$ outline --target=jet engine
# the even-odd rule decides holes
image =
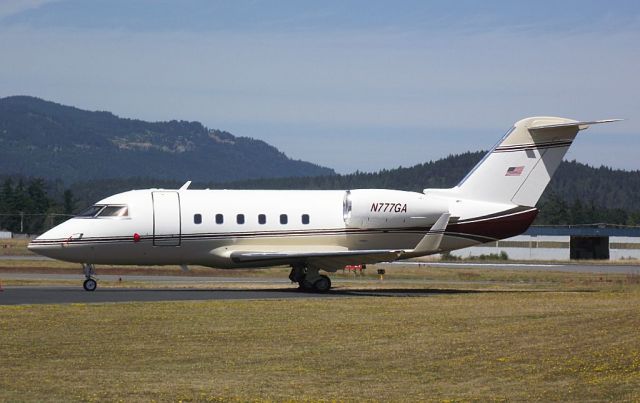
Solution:
[[[343,215],[345,223],[348,228],[372,229],[395,228],[429,227],[444,213],[448,212],[448,204],[445,200],[431,196],[427,196],[421,193],[391,190],[358,189],[346,191],[343,204]]]

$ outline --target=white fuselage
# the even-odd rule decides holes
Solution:
[[[240,190],[174,190],[148,189],[122,193],[102,200],[96,206],[126,207],[126,215],[100,215],[72,218],[35,239],[28,247],[35,252],[58,259],[80,263],[152,265],[193,264],[225,268],[265,266],[264,262],[257,263],[235,262],[229,257],[231,252],[240,250],[276,252],[394,249],[413,249],[442,213],[451,212],[458,221],[508,210],[515,206],[452,199],[438,195],[389,190],[314,191]],[[441,250],[457,249],[493,239],[447,231]],[[292,263],[287,259],[271,261],[268,265]]]
[[[325,292],[331,288],[330,277],[318,274],[319,270],[332,272],[351,264],[377,263],[433,254],[515,236],[525,231],[537,216],[536,204],[577,134],[591,125],[612,122],[616,120],[580,121],[555,117],[529,117],[517,122],[457,186],[449,189],[425,189],[423,193],[378,189],[364,189],[339,191],[209,190],[188,190],[189,182],[177,190],[149,189],[126,192],[106,198],[79,215],[57,226],[30,242],[29,249],[39,254],[62,260],[82,263],[86,277],[84,288],[89,291],[95,290],[94,264],[161,265],[200,265],[224,268],[291,266],[290,279],[302,289]]]

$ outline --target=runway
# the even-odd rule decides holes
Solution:
[[[427,287],[433,281],[421,280],[425,285],[425,289],[404,289],[350,290],[340,289],[339,283],[357,283],[361,280],[333,279],[338,287],[325,294],[320,294],[300,292],[285,278],[239,277],[160,275],[98,275],[101,281],[116,282],[120,279],[127,282],[147,282],[151,287],[139,288],[121,287],[115,288],[99,287],[95,292],[86,292],[81,288],[82,276],[78,274],[31,273],[0,273],[0,285],[5,280],[70,280],[77,281],[77,285],[61,286],[5,286],[0,293],[0,305],[135,302],[217,300],[276,299],[322,298],[370,296],[426,296],[445,293],[466,293],[470,290],[440,290]],[[510,270],[555,271],[582,273],[595,273],[640,274],[640,266],[636,265],[513,263],[428,262],[398,262],[400,263],[381,264],[377,267],[386,267],[388,275],[393,276],[393,268],[401,265],[420,266],[426,270],[430,267],[444,267],[452,269],[480,268]],[[456,287],[471,283],[478,284],[492,284],[485,281],[448,281],[449,285]],[[396,285],[404,283],[414,285],[415,280],[405,279],[396,279]],[[187,288],[196,284],[199,288]]]
[[[84,291],[80,286],[54,287],[20,287],[5,287],[0,294],[0,305],[49,304],[92,303],[140,302],[217,300],[276,299],[318,298],[345,296],[348,294],[331,292],[326,294],[319,294],[298,292],[295,288],[272,290],[267,289],[259,290],[212,290],[186,289],[160,289],[104,288],[91,292]]]
[[[117,303],[140,302],[184,301],[241,300],[287,299],[365,297],[369,296],[380,297],[411,297],[420,296],[424,297],[448,294],[470,294],[488,292],[503,292],[501,291],[490,291],[459,289],[440,289],[436,288],[416,289],[391,288],[387,289],[333,289],[323,294],[308,292],[302,292],[293,287],[289,289],[213,289],[209,290],[193,289],[104,288],[91,292],[84,291],[81,287],[73,286],[41,287],[14,286],[4,288],[0,294],[0,305],[64,304]]]
[[[130,282],[169,283],[178,285],[193,284],[205,284],[236,283],[282,285],[291,284],[290,280],[286,278],[235,277],[229,276],[222,277],[218,276],[165,275],[160,275],[152,274],[148,275],[132,274],[122,274],[118,275],[110,274],[103,274],[99,272],[95,277],[100,281],[104,281],[115,282],[119,280]],[[79,285],[85,279],[78,269],[78,273],[71,274],[53,273],[38,273],[28,272],[22,273],[18,272],[0,273],[0,279],[13,280],[69,280],[76,281]]]

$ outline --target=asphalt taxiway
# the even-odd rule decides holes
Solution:
[[[424,297],[448,294],[471,294],[489,292],[515,292],[513,291],[499,291],[483,290],[426,288],[422,289],[401,288],[379,289],[343,289],[335,288],[326,293],[301,292],[296,287],[276,289],[220,289],[210,290],[194,289],[104,288],[91,292],[84,291],[80,286],[59,286],[55,287],[43,286],[37,287],[19,286],[5,287],[0,294],[0,305],[66,304],[81,303],[116,303],[139,302],[184,301],[239,300],[290,299],[313,298],[336,298],[373,296],[378,297],[405,297],[420,296]]]
[[[444,293],[465,293],[471,291],[461,290],[439,290],[427,287],[421,290],[413,289],[365,290],[341,289],[337,287],[325,294],[301,292],[285,278],[195,276],[163,275],[98,275],[101,281],[115,282],[121,279],[127,282],[149,282],[153,288],[131,288],[127,287],[109,288],[99,288],[93,292],[85,292],[81,287],[82,275],[76,274],[27,273],[0,273],[0,287],[3,280],[76,280],[78,285],[60,286],[5,286],[0,293],[0,305],[87,303],[214,300],[267,299],[286,299],[371,296],[398,296],[421,295],[426,296]],[[419,265],[428,270],[428,267],[445,267],[449,268],[482,267],[489,269],[547,271],[559,271],[581,273],[605,273],[640,274],[640,266],[636,265],[551,264],[535,263],[489,263],[402,262],[387,265]],[[347,279],[337,279],[336,285],[353,282]],[[393,273],[393,267],[387,267],[389,275]],[[459,282],[448,282],[456,287]],[[412,280],[402,280],[398,282],[412,282]],[[233,288],[224,285],[233,283]],[[153,287],[153,283],[164,286]],[[198,288],[188,288],[197,284]],[[378,267],[386,267],[385,263]]]
[[[346,294],[335,293],[319,294],[297,292],[295,288],[290,289],[234,290],[167,289],[104,288],[91,292],[84,291],[80,286],[50,287],[20,287],[5,287],[0,294],[0,305],[49,304],[133,302],[184,301],[209,300],[269,299],[321,298],[326,297],[346,296]]]

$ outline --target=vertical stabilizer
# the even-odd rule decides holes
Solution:
[[[524,206],[535,206],[574,139],[579,131],[588,128],[590,124],[606,123],[616,120],[606,120],[583,122],[557,117],[532,117],[518,121],[502,139],[453,190],[459,197],[492,202],[509,203]]]

